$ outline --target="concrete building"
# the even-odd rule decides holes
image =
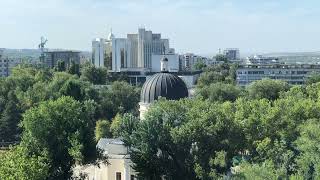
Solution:
[[[78,51],[71,51],[67,50],[69,51],[49,51],[45,52],[45,65],[50,68],[52,68],[56,66],[58,61],[60,60],[65,62],[66,67],[68,67],[71,63],[72,61],[79,65],[80,61],[80,52]]]
[[[0,49],[0,77],[8,77],[11,73],[11,69],[17,65],[21,63],[21,59],[17,58],[10,58],[4,57],[4,55],[3,54],[5,49]]]
[[[146,80],[147,76],[160,72],[160,60],[164,57],[168,58],[169,67],[168,71],[173,73],[184,72],[193,70],[193,65],[199,60],[203,61],[207,64],[209,59],[192,54],[179,55],[175,53],[175,49],[169,47],[169,39],[165,39],[161,37],[161,34],[157,33],[152,33],[152,31],[148,31],[143,28],[139,28],[137,33],[131,34],[127,34],[126,38],[116,38],[111,32],[107,38],[99,38],[92,41],[92,46],[93,50],[92,57],[92,63],[97,67],[110,67],[110,73],[123,73],[128,76],[130,84],[143,84]],[[110,65],[105,65],[107,61]]]
[[[283,80],[293,85],[299,85],[304,84],[307,78],[314,72],[320,73],[320,65],[312,64],[314,65],[308,64],[254,64],[248,65],[240,65],[237,70],[236,72],[237,78],[237,84],[241,86],[246,86],[255,81],[260,80],[266,78],[281,80]]]
[[[126,147],[121,139],[113,139],[103,138],[98,141],[97,147],[103,151],[104,155],[108,157],[109,164],[101,163],[100,162],[99,166],[96,165],[78,166],[74,168],[74,172],[75,176],[79,176],[81,172],[81,174],[85,174],[87,180],[136,180],[136,173],[132,167],[133,164],[131,160],[128,152],[128,148]]]
[[[188,71],[192,70],[192,68],[196,61],[197,57],[197,56],[192,53],[185,53],[187,54],[183,54],[181,57],[181,69],[184,71]]]
[[[279,63],[279,58],[275,57],[268,57],[260,55],[253,55],[255,56],[248,57],[246,58],[245,63],[246,64],[279,64],[280,62]]]
[[[140,71],[150,71],[152,68],[152,55],[168,54],[174,50],[169,47],[169,39],[162,39],[161,34],[155,34],[151,31],[147,31],[143,28],[139,28],[137,34],[128,34],[126,38],[116,38],[112,39],[112,72],[121,72],[123,68],[127,71],[134,70],[135,72],[138,68]]]
[[[227,48],[229,49],[225,49],[223,53],[229,61],[239,61],[240,59],[240,53],[239,49],[235,48]]]
[[[92,64],[93,64],[97,67],[107,67],[110,71],[112,67],[112,40],[115,39],[115,35],[112,33],[112,29],[111,31],[106,39],[102,38],[97,38],[92,41]]]
[[[92,41],[92,63],[97,67],[104,67],[105,52],[106,40],[102,38],[96,38],[96,39]]]
[[[218,63],[214,60],[216,59],[212,59],[198,55],[196,55],[192,53],[185,53],[187,54],[180,55],[179,60],[179,71],[193,71],[194,69],[194,65],[199,62],[201,62],[207,65],[212,65]]]

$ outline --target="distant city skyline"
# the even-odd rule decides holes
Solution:
[[[245,0],[241,1],[231,0],[220,1],[216,0],[179,0],[175,1],[165,0],[125,0],[121,1],[111,0],[106,1],[100,0],[31,0],[27,1],[21,0],[0,0],[0,48],[37,48],[41,36],[48,38],[48,48],[54,48],[73,49],[91,51],[91,41],[97,37],[107,37],[111,27],[116,37],[124,37],[129,33],[137,33],[137,28],[142,26],[156,33],[161,33],[164,38],[169,38],[171,45],[178,53],[189,52],[200,54],[216,54],[219,48],[239,48],[241,53],[286,52],[303,52],[320,51],[319,40],[320,24],[317,22],[320,16],[319,8],[320,4],[317,0],[302,1],[298,0],[284,0],[280,1],[272,0]]]

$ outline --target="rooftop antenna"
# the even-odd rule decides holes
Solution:
[[[48,41],[49,40],[45,39],[42,35],[41,40],[41,41],[39,45],[38,44],[38,48],[39,48],[41,52],[40,59],[40,63],[43,63],[44,64],[45,55],[44,54],[45,46]]]

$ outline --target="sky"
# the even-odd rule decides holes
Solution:
[[[91,50],[92,39],[99,37],[107,37],[111,28],[116,37],[125,37],[127,33],[136,33],[139,27],[143,27],[156,33],[161,33],[163,38],[170,38],[170,46],[176,49],[176,52],[182,53],[191,52],[199,54],[216,54],[219,48],[239,48],[242,53],[298,52],[320,51],[320,0],[315,0],[0,0],[0,48],[37,48],[41,36],[45,36],[48,40],[47,47],[80,50]]]

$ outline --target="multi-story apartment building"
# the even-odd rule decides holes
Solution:
[[[240,53],[239,49],[235,48],[227,48],[229,49],[225,49],[223,52],[223,53],[229,61],[235,61],[240,60]]]
[[[11,71],[12,68],[21,63],[21,60],[18,58],[8,58],[3,56],[4,49],[0,49],[0,77],[6,77],[10,75]]]
[[[181,63],[180,62],[181,66],[181,70],[186,71],[191,70],[194,65],[195,64],[198,57],[198,56],[192,53],[188,53],[181,55],[180,59]]]
[[[190,71],[194,70],[194,65],[199,62],[201,62],[207,65],[219,64],[218,63],[215,59],[212,59],[198,55],[196,55],[192,53],[185,53],[187,54],[180,55],[179,58],[179,70],[182,71]]]
[[[320,73],[320,65],[316,64],[248,64],[246,65],[240,65],[236,71],[237,79],[237,84],[241,86],[246,86],[255,81],[260,80],[266,78],[272,79],[283,80],[293,85],[299,85],[304,84],[306,80],[311,74],[315,72]]]
[[[73,62],[77,64],[81,63],[80,62],[80,52],[78,51],[72,51],[66,50],[68,51],[51,51],[45,52],[45,62],[44,62],[47,67],[52,68],[56,66],[58,61],[64,61],[67,68],[72,62]]]

